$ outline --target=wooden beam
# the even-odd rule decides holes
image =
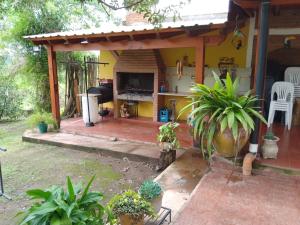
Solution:
[[[269,35],[277,35],[281,36],[292,35],[300,35],[300,28],[269,28]],[[258,34],[258,30],[256,28],[255,33],[256,36]]]
[[[241,8],[248,9],[257,9],[259,6],[261,2],[261,0],[233,0],[235,4],[239,5]],[[298,0],[269,0],[272,6],[289,6],[300,5],[300,1]]]
[[[57,69],[56,58],[56,54],[53,50],[53,47],[51,46],[47,46],[48,58],[48,64],[49,82],[50,88],[51,106],[53,118],[57,121],[58,127],[60,127],[60,114],[59,97],[58,82]]]
[[[199,41],[201,41],[203,37],[178,37],[173,39],[153,39],[137,41],[125,41],[127,40],[116,42],[107,42],[89,43],[84,45],[80,44],[72,44],[68,45],[60,44],[53,44],[53,51],[81,51],[102,50],[106,50],[110,51],[115,50],[126,50],[149,49],[173,48],[196,47],[199,45]],[[210,45],[218,45],[224,41],[226,37],[218,36],[213,36],[205,37],[205,44]]]
[[[205,55],[205,46],[203,38],[200,42],[199,40],[199,45],[195,47],[195,82],[203,84],[204,82],[204,73]]]
[[[120,60],[119,59],[119,53],[116,51],[110,51],[111,55],[112,54],[116,61]]]

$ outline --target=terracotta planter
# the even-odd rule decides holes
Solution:
[[[262,146],[262,150],[263,158],[265,159],[270,158],[275,159],[277,158],[278,148],[277,142],[280,140],[279,138],[275,136],[275,140],[265,139],[264,138],[264,142]]]
[[[240,144],[237,146],[235,146],[235,143],[231,130],[227,128],[227,130],[226,128],[222,134],[220,131],[214,136],[213,140],[213,144],[216,150],[221,156],[226,157],[232,157],[236,156],[239,152],[245,145],[247,142],[249,138],[249,134],[247,135],[245,130],[243,128],[239,128],[239,140],[236,142]]]
[[[151,203],[154,209],[154,212],[159,213],[160,210],[162,205],[162,200],[163,194],[161,193],[160,195],[151,201]]]
[[[137,220],[132,218],[130,215],[126,214],[126,215],[119,216],[120,222],[121,225],[144,225],[144,216],[142,216]]]

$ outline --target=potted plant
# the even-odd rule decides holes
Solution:
[[[18,216],[22,217],[19,225],[48,224],[63,224],[67,225],[90,224],[113,224],[113,219],[108,211],[100,202],[103,198],[103,194],[99,192],[91,192],[89,190],[94,179],[94,176],[84,189],[80,183],[78,185],[74,185],[69,177],[67,179],[67,190],[59,186],[54,186],[49,189],[44,190],[40,189],[35,189],[27,191],[27,193],[34,201],[31,207],[24,212],[19,213]]]
[[[144,199],[137,193],[131,190],[129,190],[121,194],[116,195],[111,199],[109,203],[109,207],[113,214],[114,215],[119,218],[120,224],[123,225],[143,225],[144,223],[144,216],[146,215],[152,217],[154,217],[154,212],[152,207],[151,204]]]
[[[262,150],[263,158],[271,158],[275,159],[277,158],[278,148],[277,142],[280,140],[277,136],[275,136],[271,130],[268,130],[263,138],[264,140],[262,147]]]
[[[32,127],[37,127],[40,133],[46,133],[48,130],[48,125],[52,125],[55,130],[57,128],[57,124],[55,120],[53,118],[51,113],[42,112],[38,112],[31,115],[28,120],[28,124]]]
[[[178,139],[177,139],[175,130],[179,125],[179,123],[173,122],[169,122],[165,124],[164,124],[159,127],[159,132],[157,136],[157,141],[158,139],[161,149],[161,151],[159,163],[157,170],[165,169],[166,167],[176,160],[176,148],[180,147]]]
[[[258,99],[252,95],[250,91],[242,95],[238,95],[239,85],[239,77],[233,82],[229,74],[227,74],[226,78],[223,82],[214,72],[215,85],[211,88],[203,84],[195,84],[192,88],[191,103],[190,103],[182,109],[181,113],[193,107],[190,116],[191,120],[189,124],[193,126],[194,139],[200,138],[202,152],[206,157],[210,158],[215,149],[222,157],[235,157],[247,142],[250,134],[254,127],[254,117],[258,118],[265,123],[266,122],[262,115],[258,112],[259,108],[257,104]]]
[[[157,213],[160,211],[162,204],[162,200],[163,194],[162,189],[159,183],[152,180],[148,180],[143,182],[139,189],[139,193],[143,198],[151,203],[153,207],[155,212]]]

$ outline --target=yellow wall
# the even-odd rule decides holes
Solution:
[[[248,24],[241,30],[246,36],[244,42],[244,46],[240,50],[236,50],[231,43],[233,33],[229,34],[225,41],[221,45],[217,46],[210,46],[206,47],[205,52],[205,64],[210,67],[217,67],[220,57],[235,57],[235,63],[240,67],[245,67],[246,62],[247,42],[248,28],[249,30]],[[183,58],[184,56],[188,56],[188,60],[190,64],[194,64],[195,58],[195,52],[193,48],[174,48],[172,49],[161,49],[160,52],[166,66],[176,66],[176,61]],[[100,65],[100,78],[113,79],[113,68],[116,62],[115,58],[112,55],[109,51],[101,51],[100,56],[100,62],[109,62],[109,65]],[[153,110],[152,103],[146,102],[141,102],[139,105],[139,115],[145,117],[153,117]],[[165,102],[166,106],[169,106],[169,99],[177,99],[176,114],[178,115],[181,108],[182,108],[187,104],[189,100],[183,97],[173,97],[165,96]],[[186,119],[188,113],[184,113],[179,119],[182,120]],[[105,104],[105,107],[113,108],[112,104]],[[218,32],[213,32],[208,35],[214,35],[218,34]]]

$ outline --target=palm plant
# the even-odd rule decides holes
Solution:
[[[250,91],[242,95],[238,95],[239,85],[239,77],[233,82],[229,74],[227,74],[226,78],[223,82],[214,72],[213,74],[215,81],[215,85],[211,88],[203,84],[195,84],[191,89],[193,94],[189,98],[193,99],[189,104],[182,109],[181,113],[193,107],[193,108],[189,116],[191,125],[193,126],[193,134],[195,139],[200,137],[202,153],[210,158],[214,150],[213,145],[213,140],[217,133],[218,132],[223,133],[225,129],[229,129],[234,139],[235,143],[238,141],[240,127],[244,130],[248,136],[254,128],[254,117],[258,118],[265,123],[266,122],[262,115],[258,112],[259,108],[257,105],[258,99],[254,96],[250,94]]]
[[[90,180],[87,186],[83,190],[80,184],[74,186],[69,176],[67,179],[67,192],[62,187],[54,186],[46,190],[36,189],[27,191],[27,193],[32,199],[37,200],[28,210],[23,213],[25,215],[19,225],[82,225],[86,224],[93,225],[102,225],[112,222],[111,215],[107,209],[99,203],[103,196],[100,192],[90,192],[89,189],[94,179],[94,177]]]

